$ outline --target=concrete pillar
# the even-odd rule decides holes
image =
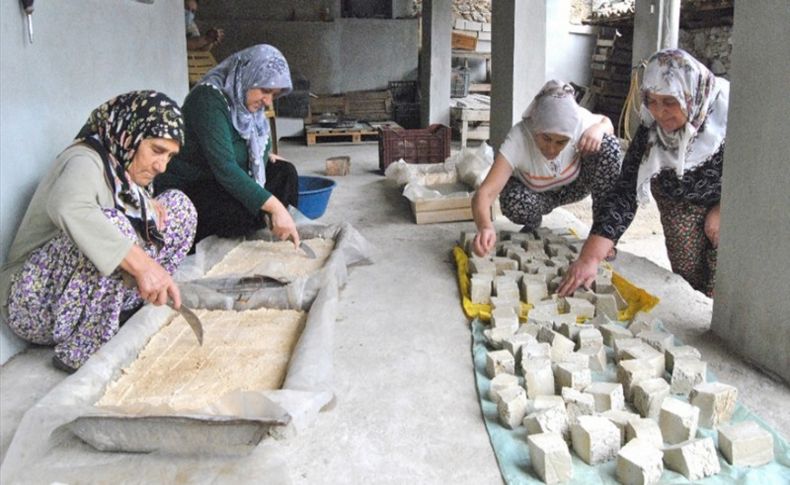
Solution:
[[[790,196],[787,185],[790,174],[786,144],[781,141],[790,139],[786,116],[790,109],[790,99],[787,95],[787,81],[790,77],[790,66],[777,60],[787,57],[787,47],[790,43],[790,12],[786,0],[764,0],[757,2],[736,2],[734,14],[738,28],[733,31],[731,86],[724,168],[721,234],[713,311],[712,330],[737,353],[780,376],[790,384],[790,300],[788,296],[788,270],[790,266]]]
[[[680,0],[636,0],[633,39],[632,65],[637,65],[655,52],[663,48],[677,47],[678,41],[680,10]]]
[[[661,32],[660,49],[671,48],[675,48],[678,46],[681,0],[664,0],[661,11]]]
[[[422,44],[420,55],[421,119],[423,127],[434,123],[440,123],[449,126],[450,118],[450,109],[449,105],[450,95],[451,55],[452,13],[451,2],[447,0],[424,0],[422,8]]]
[[[492,0],[492,60],[491,131],[490,141],[495,150],[501,144],[508,132],[546,81],[546,34],[547,11],[546,0]]]

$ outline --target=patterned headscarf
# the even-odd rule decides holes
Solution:
[[[148,241],[163,244],[163,239],[157,228],[157,215],[151,204],[151,192],[149,187],[140,187],[129,176],[126,170],[131,162],[142,140],[150,138],[162,138],[171,139],[183,146],[184,136],[184,124],[181,112],[176,103],[164,94],[154,91],[133,91],[111,99],[94,110],[78,134],[76,141],[86,143],[100,154],[104,163],[106,180],[114,196],[115,208],[123,212],[137,232]]]
[[[247,140],[248,150],[253,178],[263,187],[265,180],[265,162],[262,158],[270,135],[270,127],[263,109],[251,114],[245,105],[247,91],[254,88],[280,89],[279,97],[293,90],[288,63],[280,51],[271,45],[261,44],[243,50],[230,56],[206,74],[198,85],[206,84],[219,89],[228,101],[233,125],[242,138]]]
[[[637,200],[643,205],[652,199],[650,191],[650,179],[664,168],[673,169],[680,178],[684,173],[703,163],[719,150],[726,134],[729,82],[717,77],[691,55],[681,49],[665,49],[656,53],[648,60],[641,85],[642,103],[640,114],[642,124],[648,127],[648,145],[638,172],[637,187]],[[647,93],[674,96],[687,118],[685,126],[671,133],[664,131],[650,113],[647,107]]]
[[[550,80],[543,87],[530,104],[522,115],[524,125],[529,133],[525,133],[526,146],[528,150],[529,160],[523,163],[529,165],[529,172],[536,175],[551,177],[557,177],[576,157],[575,146],[585,129],[589,127],[589,121],[582,110],[575,101],[575,92],[572,86],[557,80]],[[566,136],[570,139],[565,149],[554,160],[549,160],[542,154],[533,137],[542,133],[548,133]]]

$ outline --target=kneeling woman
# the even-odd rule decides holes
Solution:
[[[473,243],[473,251],[482,257],[495,247],[496,235],[489,213],[494,200],[499,194],[502,212],[512,222],[523,225],[522,232],[539,228],[543,216],[557,207],[579,201],[592,194],[594,212],[599,210],[599,201],[610,190],[620,173],[621,153],[619,142],[613,135],[612,123],[606,116],[594,115],[576,103],[573,88],[569,85],[553,80],[546,83],[523,114],[523,119],[512,128],[500,148],[490,172],[475,194],[472,207],[478,232]]]
[[[156,184],[157,193],[170,188],[182,189],[194,203],[199,216],[196,242],[210,235],[237,237],[265,227],[265,214],[270,214],[274,235],[283,240],[290,238],[298,245],[299,237],[293,220],[287,209],[288,205],[297,206],[298,176],[293,165],[272,154],[269,123],[264,113],[275,97],[288,93],[292,87],[288,64],[280,51],[269,45],[261,44],[235,53],[209,72],[187,96],[183,106],[186,130],[186,143],[168,171]]]
[[[179,150],[183,140],[183,121],[177,105],[165,95],[152,91],[139,91],[118,96],[94,110],[72,145],[62,152],[37,188],[10,249],[7,263],[2,269],[0,295],[9,326],[22,339],[39,345],[54,345],[56,367],[70,372],[78,368],[118,331],[121,311],[137,309],[146,301],[162,306],[170,297],[176,306],[180,306],[180,294],[171,276],[191,247],[196,227],[196,212],[188,198],[179,191],[168,191],[154,200],[147,189],[157,175],[165,170],[171,157]],[[124,285],[123,272],[129,273],[136,282],[137,290]]]

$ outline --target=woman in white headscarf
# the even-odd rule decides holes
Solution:
[[[594,211],[598,210],[599,201],[609,190],[619,175],[621,156],[619,141],[614,136],[611,121],[605,116],[593,114],[576,103],[572,86],[553,79],[546,83],[523,114],[522,120],[513,127],[500,147],[491,170],[475,194],[472,205],[474,217],[478,232],[473,242],[473,251],[480,256],[487,255],[496,244],[496,233],[490,215],[491,205],[498,195],[503,214],[514,223],[523,225],[522,232],[529,232],[539,227],[543,216],[557,207],[579,201],[592,194]]]
[[[186,131],[184,147],[171,164],[167,173],[156,180],[156,193],[172,188],[183,190],[192,200],[198,213],[196,242],[210,235],[238,237],[266,226],[266,213],[271,217],[273,233],[280,239],[292,239],[298,247],[299,236],[287,206],[297,206],[298,190],[298,175],[294,166],[271,153],[271,133],[265,110],[275,98],[287,94],[292,88],[289,66],[281,52],[273,46],[262,44],[245,49],[230,56],[213,69],[191,90],[184,103],[183,108]]]
[[[560,294],[568,294],[581,285],[589,286],[595,275],[597,264],[629,226],[638,207],[655,199],[660,213],[669,258],[673,271],[688,281],[694,288],[712,297],[715,278],[716,251],[719,240],[721,181],[727,119],[729,84],[727,80],[715,77],[706,67],[686,52],[678,49],[666,49],[656,53],[648,60],[641,85],[642,102],[641,123],[624,159],[621,177],[613,191],[603,204],[603,209],[594,222],[591,233],[578,259],[571,267],[560,289]]]

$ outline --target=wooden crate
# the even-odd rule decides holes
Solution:
[[[462,32],[456,31],[452,31],[452,39],[451,43],[452,49],[457,49],[471,51],[475,51],[477,47],[477,42],[478,40],[476,36]]]
[[[473,220],[471,204],[473,194],[470,194],[466,197],[455,197],[431,199],[419,199],[415,201],[411,201],[411,206],[416,224],[425,224],[443,222],[462,221]]]

